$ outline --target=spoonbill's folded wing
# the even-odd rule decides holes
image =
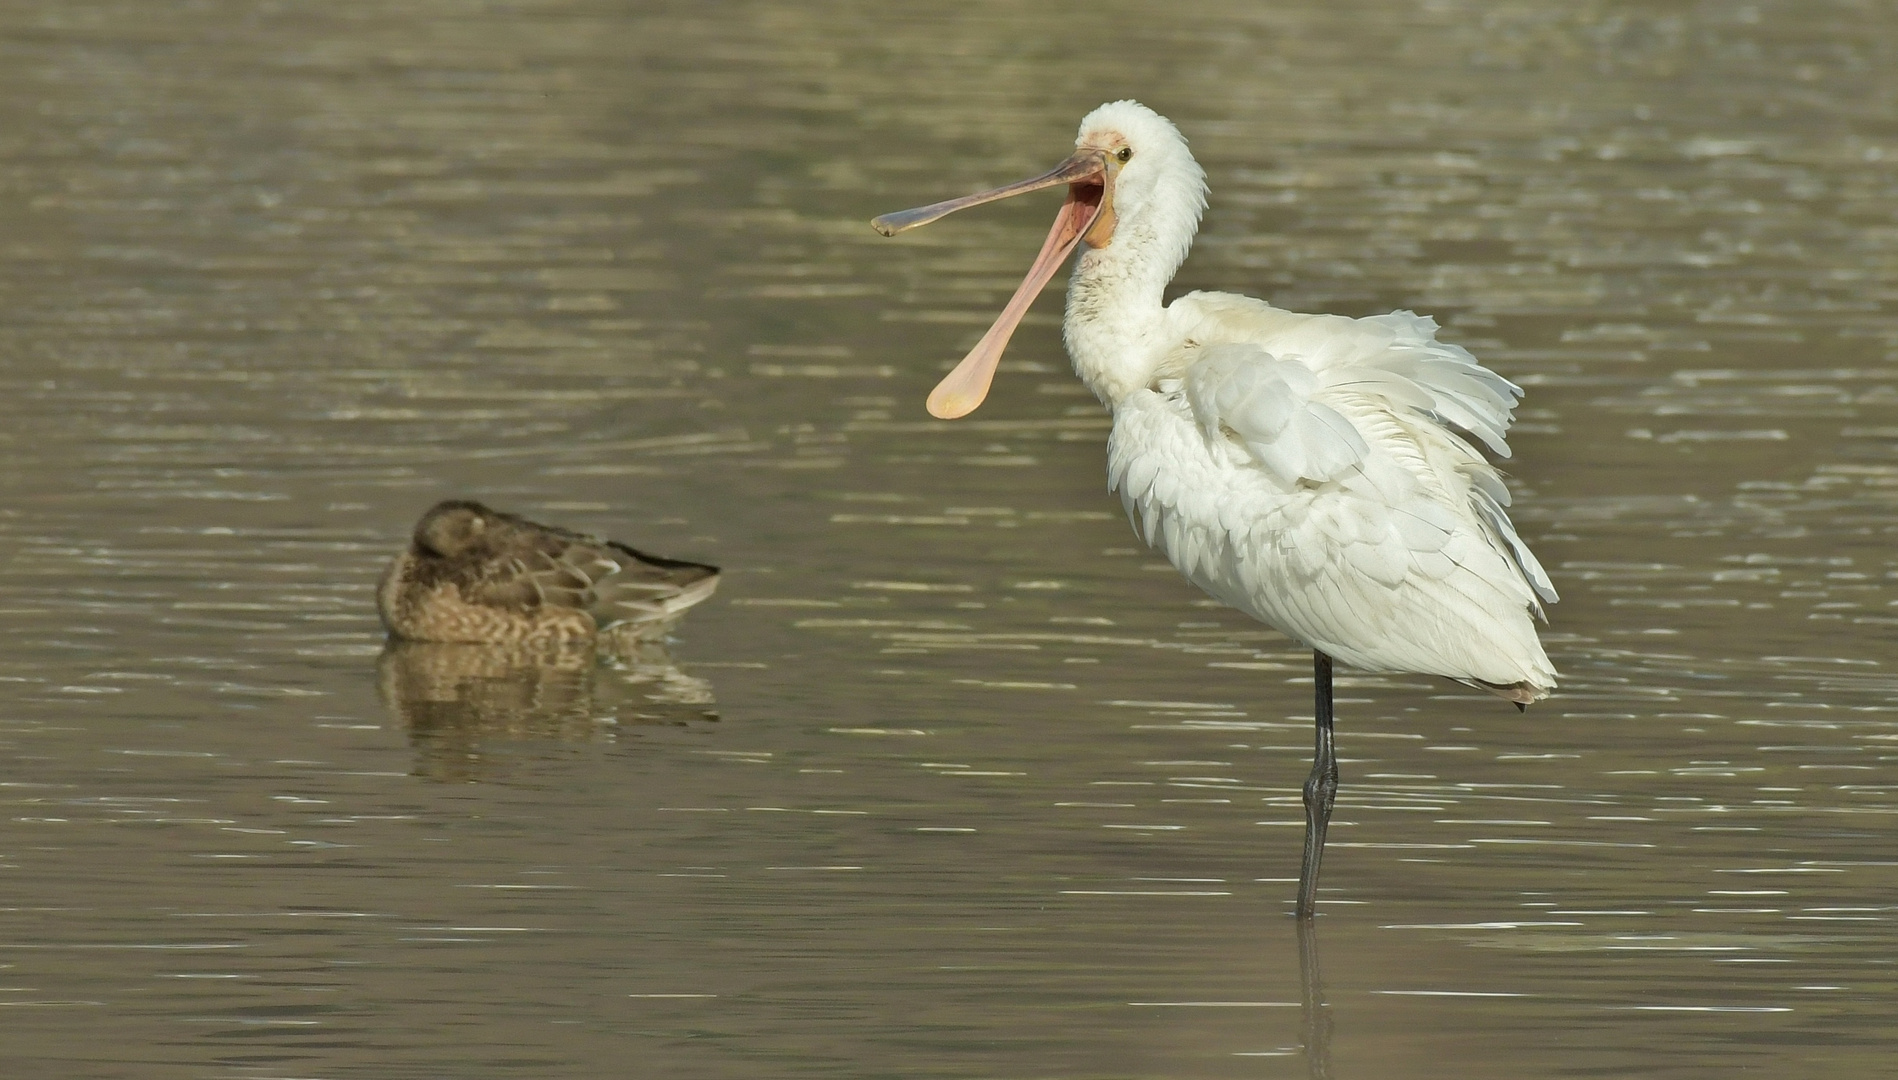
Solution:
[[[1189,329],[1188,347],[1169,367],[1181,371],[1196,421],[1209,438],[1222,431],[1245,446],[1252,457],[1282,482],[1343,481],[1354,471],[1395,510],[1428,502],[1468,508],[1489,540],[1543,601],[1558,599],[1550,579],[1506,515],[1512,498],[1500,475],[1472,444],[1477,441],[1501,458],[1511,454],[1505,438],[1521,389],[1480,364],[1462,347],[1437,341],[1435,320],[1404,311],[1364,319],[1288,313],[1246,296],[1194,292],[1175,302],[1176,314]]]

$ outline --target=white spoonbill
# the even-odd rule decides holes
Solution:
[[[1557,597],[1547,575],[1505,514],[1510,492],[1475,443],[1502,457],[1520,388],[1481,365],[1461,347],[1435,340],[1436,322],[1407,311],[1360,319],[1285,311],[1247,296],[1197,291],[1163,304],[1163,291],[1188,253],[1207,196],[1204,175],[1174,124],[1133,100],[1104,104],[1082,120],[1073,155],[1040,178],[875,219],[876,229],[889,236],[970,206],[1063,184],[1068,195],[1028,275],[979,345],[931,392],[927,409],[940,419],[963,417],[982,403],[1008,339],[1037,295],[1072,251],[1081,248],[1067,291],[1064,338],[1078,376],[1113,413],[1107,475],[1138,531],[1196,586],[1314,649],[1316,751],[1304,791],[1307,825],[1296,913],[1309,919],[1338,775],[1332,729],[1332,659],[1366,671],[1434,674],[1477,686],[1521,705],[1546,697],[1557,679],[1533,623]]]

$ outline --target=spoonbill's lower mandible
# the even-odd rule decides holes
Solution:
[[[1162,292],[1185,258],[1206,202],[1204,175],[1174,124],[1134,101],[1097,108],[1081,122],[1074,153],[1052,171],[1014,185],[877,218],[874,227],[889,236],[967,207],[1043,188],[1065,186],[1068,195],[1028,275],[982,341],[929,395],[928,410],[940,419],[963,417],[983,401],[1006,343],[1035,297],[1073,251],[1082,249],[1068,287],[1063,335],[1077,374],[1113,413],[1107,473],[1137,529],[1197,586],[1315,650],[1315,762],[1304,787],[1307,827],[1296,912],[1311,917],[1325,835],[1338,780],[1332,725],[1332,659],[1366,671],[1428,673],[1479,686],[1521,706],[1547,696],[1557,678],[1533,625],[1557,593],[1506,515],[1510,492],[1474,443],[1507,458],[1504,435],[1521,390],[1457,346],[1435,340],[1436,322],[1406,311],[1361,319],[1287,312],[1246,296],[1195,291],[1163,305]]]

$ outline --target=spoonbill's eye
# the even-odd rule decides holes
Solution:
[[[1125,163],[1131,159],[1133,152],[1131,148],[1123,146],[1114,155],[1119,162]]]

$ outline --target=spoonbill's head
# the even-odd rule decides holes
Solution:
[[[984,400],[1007,342],[1037,295],[1067,258],[1081,245],[1127,258],[1164,262],[1167,276],[1182,262],[1204,205],[1204,174],[1191,156],[1183,136],[1170,121],[1133,100],[1102,104],[1082,120],[1072,155],[1046,174],[991,190],[875,218],[872,226],[887,236],[932,222],[957,210],[1037,190],[1065,185],[1068,193],[1038,256],[1007,306],[975,348],[938,385],[927,400],[930,414],[954,420],[974,410]]]

